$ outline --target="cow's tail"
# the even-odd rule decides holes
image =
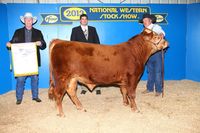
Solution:
[[[55,40],[53,40],[50,42],[49,49],[49,74],[50,72],[49,86],[48,95],[49,99],[54,100],[55,98],[54,90],[55,88],[55,84],[53,76],[53,69],[51,59],[52,61],[51,56],[51,52],[55,44]]]
[[[54,93],[55,85],[53,79],[51,66],[50,68],[50,76],[49,85],[48,96],[50,100],[54,100],[55,96]]]

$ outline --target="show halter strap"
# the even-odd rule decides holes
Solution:
[[[162,99],[164,96],[164,52],[163,47],[161,51],[162,51]]]

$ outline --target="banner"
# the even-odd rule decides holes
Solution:
[[[42,13],[41,15],[43,19],[41,25],[45,25],[64,24],[72,24],[74,20],[75,21],[79,20],[81,14],[87,14],[89,18],[90,21],[116,21],[114,22],[123,21],[134,21],[138,22],[138,20],[142,19],[143,14],[147,13],[155,15],[157,19],[156,23],[161,24],[165,24],[167,23],[166,16],[167,18],[167,13],[151,13],[151,11],[150,7],[146,6],[122,7],[121,6],[117,7],[113,6],[114,7],[75,7],[61,6],[59,12],[60,13]]]
[[[12,61],[13,61],[14,75],[15,77],[24,76],[34,75],[38,74],[38,68],[37,53],[36,44],[34,43],[16,43],[11,45]]]

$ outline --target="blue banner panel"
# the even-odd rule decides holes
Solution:
[[[188,5],[187,20],[188,25],[187,26],[187,37],[186,41],[187,45],[186,44],[187,49],[186,54],[186,78],[189,79],[193,80],[198,81],[200,82],[200,46],[200,10],[200,3],[198,4],[194,4]]]
[[[9,54],[9,52],[6,47],[6,43],[8,42],[8,30],[7,17],[7,13],[6,4],[0,4],[0,17],[2,21],[0,21],[1,30],[0,31],[0,55],[1,53],[0,60],[0,90],[0,94],[7,92],[12,89],[12,85],[10,69]]]

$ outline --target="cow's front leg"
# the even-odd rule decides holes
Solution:
[[[70,97],[72,101],[76,106],[76,107],[78,110],[82,110],[86,111],[83,107],[76,94],[77,80],[76,78],[72,78],[69,83],[68,88],[66,89],[68,94]]]
[[[128,97],[130,101],[130,106],[132,111],[135,112],[139,112],[139,109],[138,111],[137,106],[135,102],[135,89],[137,88],[131,89],[129,87],[128,92]]]
[[[131,110],[135,112],[136,110],[137,112],[137,107],[135,101],[135,94],[131,93],[133,94],[129,94],[128,92],[128,98],[129,96]]]
[[[120,87],[120,90],[122,94],[123,98],[123,105],[127,106],[129,104],[127,96],[127,89],[124,87]]]

